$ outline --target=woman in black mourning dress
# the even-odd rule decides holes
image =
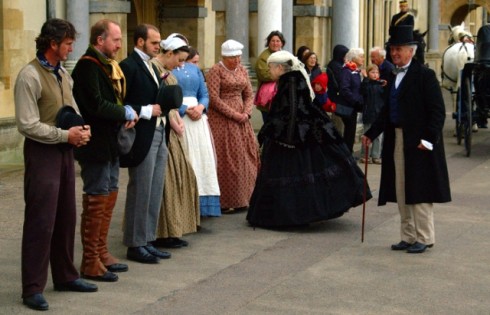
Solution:
[[[279,51],[271,55],[267,61],[271,75],[277,82],[277,93],[272,102],[269,119],[263,126],[258,135],[259,142],[263,148],[261,160],[261,167],[251,199],[247,219],[250,225],[271,228],[299,226],[319,221],[340,217],[352,207],[359,205],[363,202],[363,175],[352,155],[325,112],[312,104],[314,94],[303,65],[297,58],[287,51]],[[366,199],[372,198],[368,187]]]

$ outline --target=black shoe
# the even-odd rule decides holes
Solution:
[[[171,254],[168,252],[158,250],[149,243],[148,244],[148,245],[143,247],[147,250],[147,252],[150,254],[156,257],[164,259],[168,259],[171,258]]]
[[[95,284],[89,283],[79,278],[73,281],[65,283],[59,284],[54,284],[54,290],[57,291],[63,291],[84,292],[95,292],[99,289],[98,288]]]
[[[407,249],[407,253],[424,253],[427,248],[431,248],[433,245],[434,244],[430,244],[428,245],[417,242],[415,243]]]
[[[402,241],[397,244],[395,244],[391,245],[391,249],[394,250],[406,250],[413,245],[405,241]]]
[[[152,242],[151,242],[153,246],[157,247],[168,248],[180,248],[188,246],[188,242],[184,240],[177,238],[170,237],[168,238],[159,238]]]
[[[224,214],[230,214],[234,213],[235,210],[231,208],[221,208],[221,213]]]
[[[85,275],[87,274],[81,273],[81,276],[82,278],[96,281],[105,282],[114,282],[118,281],[118,275],[109,271],[106,271],[103,275],[97,276]]]
[[[124,272],[128,271],[128,265],[119,263],[116,263],[111,265],[105,266],[107,269],[107,270],[114,273],[117,272]]]
[[[151,264],[155,264],[159,263],[159,258],[151,254],[146,248],[146,246],[141,246],[139,247],[129,247],[127,251],[127,258],[130,260],[142,263]]]
[[[45,299],[42,293],[37,293],[23,298],[23,304],[32,309],[44,311],[49,309],[49,305]]]

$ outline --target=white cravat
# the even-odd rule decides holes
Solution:
[[[404,72],[399,72],[396,76],[395,84],[395,88],[398,88],[399,85],[406,74],[406,71],[402,71]]]
[[[399,85],[406,74],[411,63],[411,60],[408,64],[402,67],[403,69],[404,67],[405,71],[399,72],[397,73],[395,81],[395,88],[398,88]]]

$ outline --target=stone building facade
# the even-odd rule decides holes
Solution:
[[[265,45],[265,38],[270,31],[278,29],[284,33],[287,43],[284,48],[294,53],[299,46],[306,45],[317,53],[322,66],[330,60],[332,47],[337,44],[343,44],[349,47],[362,47],[367,52],[372,46],[381,46],[386,42],[390,17],[398,11],[398,0],[43,0],[0,0],[0,166],[8,164],[21,162],[23,137],[18,134],[15,127],[13,96],[13,85],[20,68],[35,56],[35,39],[44,21],[51,17],[66,18],[74,24],[80,34],[74,50],[65,66],[71,70],[88,45],[90,25],[102,18],[114,19],[121,24],[126,45],[120,52],[118,58],[123,59],[131,49],[133,29],[140,23],[150,23],[159,27],[163,37],[175,32],[185,34],[191,43],[200,52],[202,68],[209,68],[220,59],[220,44],[227,39],[232,38],[242,42],[245,47],[242,62],[252,69],[256,58]],[[448,25],[456,25],[464,21],[470,31],[475,35],[480,26],[489,22],[490,2],[486,0],[409,0],[409,5],[415,17],[415,28],[428,33],[426,37],[427,47],[427,61],[430,67],[440,73],[440,56],[446,47],[449,34]]]

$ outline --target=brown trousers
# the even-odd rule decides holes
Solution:
[[[26,138],[24,146],[24,160],[25,164],[24,187],[25,213],[22,242],[22,296],[26,297],[36,293],[43,293],[47,280],[50,262],[53,283],[65,283],[79,278],[79,274],[73,263],[74,253],[74,238],[76,223],[76,212],[75,183],[73,150],[67,147],[63,148],[59,145],[43,144]]]

